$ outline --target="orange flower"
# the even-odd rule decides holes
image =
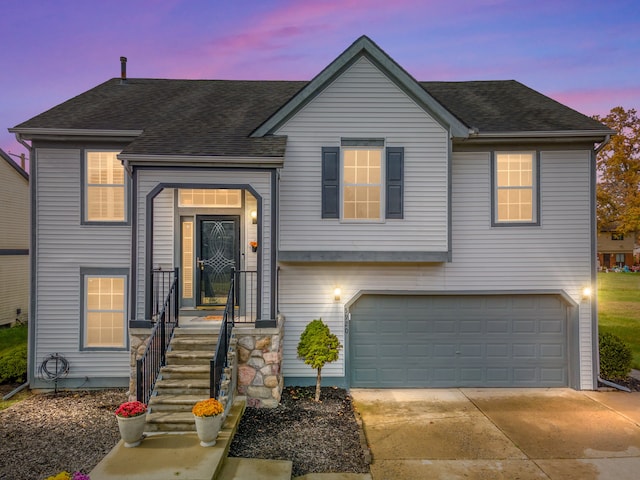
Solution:
[[[249,241],[249,244],[252,248],[256,248],[258,245],[259,244],[255,241],[251,241],[250,243]]]
[[[201,417],[206,417],[215,416],[223,413],[224,409],[223,405],[217,400],[214,398],[209,398],[209,399],[200,401],[195,404],[191,412],[196,416]]]

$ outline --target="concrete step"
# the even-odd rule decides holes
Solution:
[[[156,382],[155,391],[157,396],[159,397],[163,395],[190,395],[205,396],[207,399],[210,392],[210,382],[208,378],[196,378],[194,379],[161,379]]]
[[[273,460],[227,457],[224,462],[220,473],[216,476],[216,480],[291,480],[292,470],[292,462],[284,460]]]
[[[204,326],[200,325],[196,326],[183,327],[179,327],[174,330],[174,338],[177,337],[195,335],[218,335],[220,331],[220,323],[216,323],[218,324]]]
[[[147,414],[145,430],[147,432],[185,432],[196,431],[194,416],[190,411],[186,412],[160,412]]]
[[[162,367],[160,373],[162,379],[208,379],[210,375],[210,364],[203,365],[169,365]]]
[[[212,351],[199,351],[195,350],[193,351],[171,350],[166,353],[167,365],[201,365],[208,364],[215,353]]]
[[[170,346],[171,350],[197,351],[199,350],[206,351],[214,352],[218,341],[218,335],[181,335],[172,339]]]
[[[208,394],[204,396],[196,395],[171,395],[168,394],[164,395],[157,395],[150,398],[149,405],[151,413],[182,412],[190,412],[194,405],[199,401],[209,398]]]

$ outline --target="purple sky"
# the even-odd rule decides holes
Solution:
[[[322,0],[2,0],[0,19],[0,120],[0,148],[17,155],[25,151],[6,130],[120,73],[119,56],[128,56],[128,77],[207,79],[275,79],[310,80],[363,33],[368,36],[418,80],[454,80],[515,79],[585,114],[606,114],[613,106],[640,109],[640,0]]]

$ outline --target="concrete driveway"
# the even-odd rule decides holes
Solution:
[[[352,389],[354,403],[361,416],[373,459],[371,469],[373,480],[424,479],[482,479],[527,480],[531,479],[576,480],[606,479],[627,480],[640,478],[640,393],[608,392],[580,392],[568,389],[472,389],[380,390]]]

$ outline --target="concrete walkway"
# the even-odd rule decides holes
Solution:
[[[373,480],[412,479],[513,479],[580,480],[603,479],[628,480],[640,478],[640,393],[606,392],[579,392],[568,389],[458,389],[436,390],[369,390],[353,389],[352,394],[356,408],[360,412],[373,458],[371,469]]]

